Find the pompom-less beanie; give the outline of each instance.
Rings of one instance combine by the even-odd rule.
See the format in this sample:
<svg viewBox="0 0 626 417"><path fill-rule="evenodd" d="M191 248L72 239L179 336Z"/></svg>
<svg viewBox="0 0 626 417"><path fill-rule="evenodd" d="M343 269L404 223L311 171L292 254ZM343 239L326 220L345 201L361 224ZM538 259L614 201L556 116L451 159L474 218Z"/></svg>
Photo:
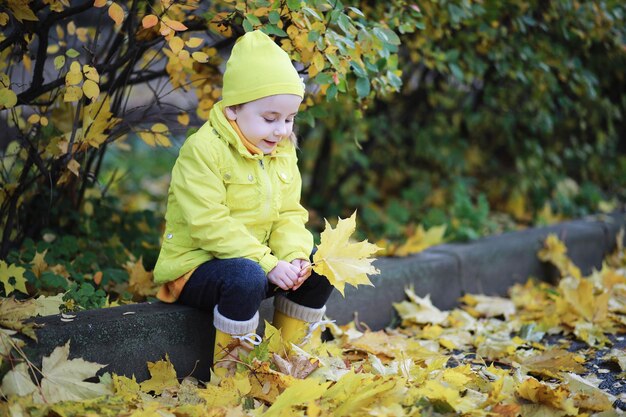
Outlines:
<svg viewBox="0 0 626 417"><path fill-rule="evenodd" d="M292 94L304 97L304 84L286 52L282 49L263 32L256 30L247 33L238 39L227 62L223 80L222 101L224 106L230 106L249 102L261 98L278 94Z"/></svg>

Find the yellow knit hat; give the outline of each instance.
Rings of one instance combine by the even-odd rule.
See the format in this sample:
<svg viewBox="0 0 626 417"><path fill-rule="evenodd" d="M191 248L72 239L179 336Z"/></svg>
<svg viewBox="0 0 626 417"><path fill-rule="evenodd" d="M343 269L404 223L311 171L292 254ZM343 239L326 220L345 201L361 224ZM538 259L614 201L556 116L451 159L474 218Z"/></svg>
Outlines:
<svg viewBox="0 0 626 417"><path fill-rule="evenodd" d="M227 62L223 80L222 101L224 106L230 106L249 102L261 98L278 94L292 94L304 97L304 84L298 73L292 64L288 54L275 43L265 34L258 30L247 33L238 39Z"/></svg>

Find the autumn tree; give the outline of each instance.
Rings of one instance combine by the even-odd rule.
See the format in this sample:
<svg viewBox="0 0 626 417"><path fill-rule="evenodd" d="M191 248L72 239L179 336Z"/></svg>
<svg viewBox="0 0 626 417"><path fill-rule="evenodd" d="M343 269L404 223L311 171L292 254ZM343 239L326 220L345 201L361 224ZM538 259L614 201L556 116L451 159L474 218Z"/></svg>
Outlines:
<svg viewBox="0 0 626 417"><path fill-rule="evenodd" d="M397 56L399 40L395 23L368 18L359 8L337 1L318 1L308 2L276 0L206 2L192 1L83 1L9 1L0 6L1 37L0 42L0 112L4 130L0 196L1 230L0 259L27 237L38 237L44 229L72 231L78 227L80 215L94 210L93 204L105 195L117 176L104 177L101 169L108 147L123 145L127 137L135 135L152 147L169 147L173 136L184 136L185 130L206 120L211 107L220 97L221 65L236 39L248 30L260 29L272 36L290 55L307 81L309 93L301 110L309 108L324 97L331 100L343 93L358 100L399 90L401 82ZM412 31L419 12L399 2L388 4L394 14L402 15L403 31Z"/></svg>

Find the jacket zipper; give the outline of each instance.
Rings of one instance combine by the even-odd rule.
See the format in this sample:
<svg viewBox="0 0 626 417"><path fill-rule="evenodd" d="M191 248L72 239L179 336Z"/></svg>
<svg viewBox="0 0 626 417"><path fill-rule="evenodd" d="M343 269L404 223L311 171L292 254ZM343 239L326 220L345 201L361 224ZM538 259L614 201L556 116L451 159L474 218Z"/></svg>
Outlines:
<svg viewBox="0 0 626 417"><path fill-rule="evenodd" d="M265 165L262 158L259 161L262 170L267 184L267 194L265 202L265 208L264 210L265 218L268 218L270 212L271 206L272 186L271 181L269 177L269 175L265 169Z"/></svg>

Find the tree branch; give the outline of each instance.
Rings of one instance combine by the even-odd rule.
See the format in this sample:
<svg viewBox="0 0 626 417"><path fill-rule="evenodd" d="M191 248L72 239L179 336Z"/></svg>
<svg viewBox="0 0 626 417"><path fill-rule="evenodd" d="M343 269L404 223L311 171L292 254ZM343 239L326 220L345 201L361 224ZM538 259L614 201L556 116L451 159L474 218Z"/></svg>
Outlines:
<svg viewBox="0 0 626 417"><path fill-rule="evenodd" d="M35 93L43 84L43 73L47 56L48 40L48 35L50 27L55 23L68 17L82 12L91 8L93 3L88 1L82 5L66 9L59 13L53 13L49 14L42 24L38 25L37 34L39 39L32 79L30 86L27 90L18 95L18 104L25 104L39 95Z"/></svg>

